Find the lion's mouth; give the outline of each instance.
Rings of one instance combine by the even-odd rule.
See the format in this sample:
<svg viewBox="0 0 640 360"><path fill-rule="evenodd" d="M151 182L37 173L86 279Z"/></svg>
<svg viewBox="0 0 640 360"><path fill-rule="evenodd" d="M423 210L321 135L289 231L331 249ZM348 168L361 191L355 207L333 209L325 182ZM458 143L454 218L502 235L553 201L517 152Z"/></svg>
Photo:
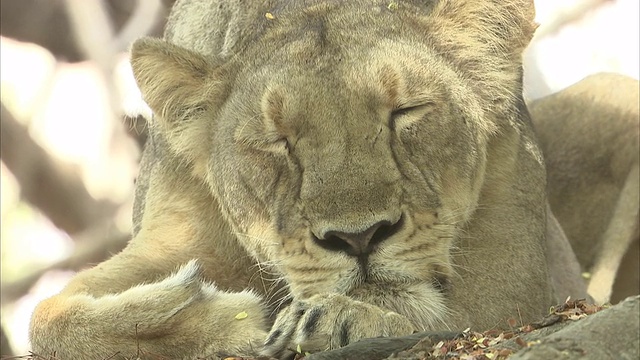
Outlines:
<svg viewBox="0 0 640 360"><path fill-rule="evenodd" d="M438 281L430 281L403 274L388 270L383 267L375 267L369 266L367 259L359 260L357 270L352 272L350 276L343 280L349 284L338 286L343 294L355 298L376 298L399 297L415 288L428 287L432 289L438 289L432 285Z"/></svg>
<svg viewBox="0 0 640 360"><path fill-rule="evenodd" d="M356 285L346 292L345 295L358 299L363 298L376 298L395 297L400 296L408 291L409 285L410 284L397 282L386 282L374 281L368 280L370 281L363 282ZM420 284L414 283L414 286ZM426 286L428 284L422 284Z"/></svg>

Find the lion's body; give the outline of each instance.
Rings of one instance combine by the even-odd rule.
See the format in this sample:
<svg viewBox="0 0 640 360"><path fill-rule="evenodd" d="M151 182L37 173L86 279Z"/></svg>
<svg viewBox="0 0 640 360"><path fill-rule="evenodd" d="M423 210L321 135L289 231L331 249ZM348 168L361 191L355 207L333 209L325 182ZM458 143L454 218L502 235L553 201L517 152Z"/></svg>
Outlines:
<svg viewBox="0 0 640 360"><path fill-rule="evenodd" d="M522 96L520 54L532 35L533 5L527 1L386 1L366 0L347 2L223 2L177 1L164 40L141 39L132 48L132 67L144 97L154 112L137 191L134 238L124 251L94 268L78 274L62 293L40 304L31 323L31 340L39 354L56 352L60 358L101 358L119 352L119 356L158 354L171 358L192 358L217 352L281 354L289 346L339 347L363 337L406 334L416 330L503 327L511 317L527 322L543 315L555 300L547 268L545 170Z"/></svg>
<svg viewBox="0 0 640 360"><path fill-rule="evenodd" d="M591 272L589 292L597 302L619 301L628 296L639 293L640 271L638 266L639 176L640 151L639 140L640 135L639 84L637 80L621 75L604 73L587 77L578 83L560 92L534 102L529 106L541 147L545 155L549 180L548 187L549 201L553 211L562 225L585 272ZM619 283L614 290L614 280Z"/></svg>

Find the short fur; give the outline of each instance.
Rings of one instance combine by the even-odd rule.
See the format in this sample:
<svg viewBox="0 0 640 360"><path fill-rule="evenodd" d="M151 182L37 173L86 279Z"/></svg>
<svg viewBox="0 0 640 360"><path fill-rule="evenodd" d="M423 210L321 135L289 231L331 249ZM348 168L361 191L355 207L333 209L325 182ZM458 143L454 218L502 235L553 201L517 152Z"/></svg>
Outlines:
<svg viewBox="0 0 640 360"><path fill-rule="evenodd" d="M584 271L591 273L588 292L598 303L615 302L640 292L640 276L638 244L639 204L640 126L639 81L619 74L602 73L590 76L560 92L532 103L530 109L540 144L545 154L548 172L548 190L551 207L562 225Z"/></svg>
<svg viewBox="0 0 640 360"><path fill-rule="evenodd" d="M99 358L118 352L118 357L151 354L187 359L216 352L277 355L300 344L305 350L339 347L364 337L408 334L416 330L504 327L510 317L527 322L542 317L555 300L547 268L546 247L545 169L522 97L521 53L533 34L533 2L523 0L355 1L195 1L178 1L170 17L164 40L144 38L132 45L131 63L142 94L154 113L137 195L135 236L125 250L92 269L79 273L61 293L39 304L31 322L31 341L39 354L57 353L60 358Z"/></svg>

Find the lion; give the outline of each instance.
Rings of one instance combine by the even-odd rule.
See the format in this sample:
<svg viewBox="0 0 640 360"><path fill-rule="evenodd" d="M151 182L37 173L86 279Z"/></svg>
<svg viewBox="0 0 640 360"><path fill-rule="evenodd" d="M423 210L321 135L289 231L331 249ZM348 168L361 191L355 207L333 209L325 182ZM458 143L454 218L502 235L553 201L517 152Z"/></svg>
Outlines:
<svg viewBox="0 0 640 360"><path fill-rule="evenodd" d="M126 357L188 359L215 354L283 356L288 349L322 350L341 347L365 337L404 335L426 330L505 327L511 317L527 323L544 315L565 287L550 275L547 241L567 241L558 229L546 229L554 216L547 210L545 166L522 95L522 53L535 30L532 0L350 1L183 1L175 2L163 39L142 38L131 46L131 63L141 94L153 112L136 192L134 236L126 248L105 262L77 274L61 292L37 305L29 329L34 352L64 359L122 358Z"/></svg>
<svg viewBox="0 0 640 360"><path fill-rule="evenodd" d="M639 170L640 160L640 126L639 81L621 74L601 73L589 76L577 83L553 95L532 102L529 107L538 139L546 159L548 178L548 193L550 205L570 241L583 271L591 274L588 291L597 303L617 302L631 295L640 293L640 278L638 241L640 182Z"/></svg>

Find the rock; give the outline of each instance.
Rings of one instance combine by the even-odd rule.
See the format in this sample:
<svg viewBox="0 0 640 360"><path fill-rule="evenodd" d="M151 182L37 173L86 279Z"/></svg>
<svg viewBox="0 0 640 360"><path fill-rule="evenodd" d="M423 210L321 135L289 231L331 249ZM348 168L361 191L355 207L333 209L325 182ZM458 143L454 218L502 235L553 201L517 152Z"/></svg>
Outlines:
<svg viewBox="0 0 640 360"><path fill-rule="evenodd" d="M303 358L306 360L369 360L384 359L392 354L412 347L419 342L434 344L443 340L450 340L462 335L461 333L453 332L423 332L401 337L385 338L371 338L358 341L342 348L328 351L311 354Z"/></svg>
<svg viewBox="0 0 640 360"><path fill-rule="evenodd" d="M497 343L488 340L484 342L487 346L469 348L457 355L452 351L448 351L449 358L466 354L470 351L474 354L492 353L496 358L503 359L507 356L511 360L541 360L554 359L567 360L640 359L640 296L630 297L620 303L591 315L582 315L579 320L562 320L579 302L566 303L564 308L556 307L561 312L550 315L541 321L524 327L529 329L525 331L508 332L511 338ZM459 339L459 344L475 344L476 339L469 333L464 334L452 332L425 332L402 337L364 339L342 348L308 355L304 360L338 360L342 359L359 360L401 359L410 360L439 357L428 357L434 352L434 345L447 340ZM476 337L483 334L474 333Z"/></svg>
<svg viewBox="0 0 640 360"><path fill-rule="evenodd" d="M531 341L539 340L539 342L519 351L509 359L514 360L555 359L567 360L572 359L591 359L595 360L608 359L631 359L636 360L640 358L640 296L628 298L619 304L578 321L568 323L565 327L555 325L549 328L551 329L557 326L558 330L548 335L537 337L535 333L531 333Z"/></svg>

